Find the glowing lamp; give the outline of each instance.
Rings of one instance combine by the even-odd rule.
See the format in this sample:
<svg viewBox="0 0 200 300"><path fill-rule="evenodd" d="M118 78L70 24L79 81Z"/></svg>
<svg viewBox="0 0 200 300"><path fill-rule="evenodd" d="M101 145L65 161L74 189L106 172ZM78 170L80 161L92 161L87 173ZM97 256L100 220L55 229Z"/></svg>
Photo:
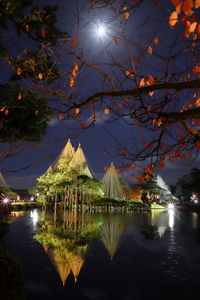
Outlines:
<svg viewBox="0 0 200 300"><path fill-rule="evenodd" d="M3 201L4 204L6 204L10 201L9 200L8 198L4 198Z"/></svg>

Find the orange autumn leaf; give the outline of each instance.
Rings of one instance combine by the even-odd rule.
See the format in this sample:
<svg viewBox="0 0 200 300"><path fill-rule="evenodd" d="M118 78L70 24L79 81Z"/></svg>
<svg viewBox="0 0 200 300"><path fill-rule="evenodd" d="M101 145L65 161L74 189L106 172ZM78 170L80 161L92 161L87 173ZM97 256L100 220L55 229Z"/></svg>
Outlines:
<svg viewBox="0 0 200 300"><path fill-rule="evenodd" d="M19 75L21 75L22 71L21 68L18 68L16 73Z"/></svg>
<svg viewBox="0 0 200 300"><path fill-rule="evenodd" d="M42 80L43 76L42 73L39 73L38 75L38 79L41 80Z"/></svg>
<svg viewBox="0 0 200 300"><path fill-rule="evenodd" d="M74 68L71 72L73 77L75 78L76 76L76 70Z"/></svg>
<svg viewBox="0 0 200 300"><path fill-rule="evenodd" d="M125 96L124 101L128 103L129 101L130 103L130 98L126 97Z"/></svg>
<svg viewBox="0 0 200 300"><path fill-rule="evenodd" d="M80 112L80 109L78 108L76 108L75 112L77 116Z"/></svg>
<svg viewBox="0 0 200 300"><path fill-rule="evenodd" d="M107 115L110 113L110 109L109 108L105 108L104 110L104 114Z"/></svg>
<svg viewBox="0 0 200 300"><path fill-rule="evenodd" d="M153 53L153 50L151 46L149 46L147 50L148 53L151 54Z"/></svg>
<svg viewBox="0 0 200 300"><path fill-rule="evenodd" d="M184 2L182 6L182 10L184 14L188 16L189 15L192 13L192 9L194 4L193 1L194 0L184 0Z"/></svg>
<svg viewBox="0 0 200 300"><path fill-rule="evenodd" d="M193 33L195 30L197 26L197 22L193 22L192 24L191 22L188 29L189 33Z"/></svg>
<svg viewBox="0 0 200 300"><path fill-rule="evenodd" d="M144 86L145 84L145 80L146 79L142 78L138 85L139 87L140 88Z"/></svg>
<svg viewBox="0 0 200 300"><path fill-rule="evenodd" d="M117 46L119 44L119 40L116 38L115 37L114 41Z"/></svg>
<svg viewBox="0 0 200 300"><path fill-rule="evenodd" d="M124 18L127 20L129 17L130 16L128 11L125 10L127 10L127 7L124 7L124 9L126 12L125 11Z"/></svg>
<svg viewBox="0 0 200 300"><path fill-rule="evenodd" d="M196 0L195 3L195 8L200 8L200 0Z"/></svg>
<svg viewBox="0 0 200 300"><path fill-rule="evenodd" d="M64 119L64 115L60 114L62 115L59 115L59 119L61 120Z"/></svg>
<svg viewBox="0 0 200 300"><path fill-rule="evenodd" d="M73 77L70 77L69 80L69 84L71 88L74 87L75 83Z"/></svg>
<svg viewBox="0 0 200 300"><path fill-rule="evenodd" d="M94 120L96 119L95 112L92 112L92 121L96 121Z"/></svg>
<svg viewBox="0 0 200 300"><path fill-rule="evenodd" d="M25 26L25 31L28 32L29 32L29 25L27 23Z"/></svg>
<svg viewBox="0 0 200 300"><path fill-rule="evenodd" d="M155 91L150 91L149 94L151 96L153 96L154 92Z"/></svg>
<svg viewBox="0 0 200 300"><path fill-rule="evenodd" d="M77 64L74 65L74 70L77 71L79 70L79 68Z"/></svg>
<svg viewBox="0 0 200 300"><path fill-rule="evenodd" d="M17 96L18 100L20 100L22 99L22 95L20 94L18 94L18 98Z"/></svg>
<svg viewBox="0 0 200 300"><path fill-rule="evenodd" d="M153 41L154 41L155 44L158 44L159 40L156 36Z"/></svg>
<svg viewBox="0 0 200 300"><path fill-rule="evenodd" d="M78 41L76 39L72 39L72 47L74 47L78 45Z"/></svg>
<svg viewBox="0 0 200 300"><path fill-rule="evenodd" d="M170 26L170 27L174 27L175 25L178 21L178 16L176 11L174 11L170 14L168 22Z"/></svg>
<svg viewBox="0 0 200 300"><path fill-rule="evenodd" d="M199 97L195 103L196 106L200 106L200 99Z"/></svg>
<svg viewBox="0 0 200 300"><path fill-rule="evenodd" d="M151 75L147 75L146 78L146 84L148 85L152 85L154 82L154 77Z"/></svg>
<svg viewBox="0 0 200 300"><path fill-rule="evenodd" d="M162 119L161 118L157 121L157 125L160 126L162 123Z"/></svg>
<svg viewBox="0 0 200 300"><path fill-rule="evenodd" d="M182 4L182 0L171 0L172 4L175 6L177 14L180 14L181 12Z"/></svg>

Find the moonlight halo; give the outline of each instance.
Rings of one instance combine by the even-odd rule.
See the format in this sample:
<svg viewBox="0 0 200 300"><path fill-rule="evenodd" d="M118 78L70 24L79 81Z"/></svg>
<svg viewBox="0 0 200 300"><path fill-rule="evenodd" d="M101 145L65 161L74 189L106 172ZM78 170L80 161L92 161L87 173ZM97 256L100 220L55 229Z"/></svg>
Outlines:
<svg viewBox="0 0 200 300"><path fill-rule="evenodd" d="M97 24L97 28L96 31L98 36L101 37L105 36L106 32L106 29L104 25L102 24L98 25Z"/></svg>

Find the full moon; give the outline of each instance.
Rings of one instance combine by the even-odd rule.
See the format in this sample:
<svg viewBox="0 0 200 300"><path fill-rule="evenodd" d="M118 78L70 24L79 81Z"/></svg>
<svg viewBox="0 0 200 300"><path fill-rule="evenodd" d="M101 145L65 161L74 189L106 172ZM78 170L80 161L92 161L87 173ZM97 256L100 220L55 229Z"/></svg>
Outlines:
<svg viewBox="0 0 200 300"><path fill-rule="evenodd" d="M105 26L101 25L97 26L97 32L98 36L103 37L101 36L105 35L106 31Z"/></svg>

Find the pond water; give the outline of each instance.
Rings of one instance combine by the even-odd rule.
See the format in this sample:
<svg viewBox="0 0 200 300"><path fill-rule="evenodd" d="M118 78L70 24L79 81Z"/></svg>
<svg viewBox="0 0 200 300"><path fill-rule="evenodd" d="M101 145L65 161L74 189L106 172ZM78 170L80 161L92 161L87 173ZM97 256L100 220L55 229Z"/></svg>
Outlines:
<svg viewBox="0 0 200 300"><path fill-rule="evenodd" d="M140 299L190 299L199 291L200 283L200 215L194 212L183 212L171 210L154 210L150 212L136 212L128 214L96 214L68 212L64 215L60 212L56 217L53 213L35 210L27 212L13 212L10 217L11 223L8 231L1 241L2 246L10 251L20 262L24 275L27 300L38 299L89 299L93 300L121 299L125 300Z"/></svg>

